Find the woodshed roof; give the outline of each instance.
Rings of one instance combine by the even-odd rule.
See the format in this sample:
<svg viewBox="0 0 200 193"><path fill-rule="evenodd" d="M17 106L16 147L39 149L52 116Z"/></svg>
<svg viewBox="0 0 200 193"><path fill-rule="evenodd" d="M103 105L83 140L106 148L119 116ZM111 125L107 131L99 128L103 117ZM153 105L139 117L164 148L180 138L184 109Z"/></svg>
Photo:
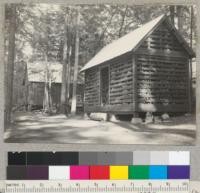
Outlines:
<svg viewBox="0 0 200 193"><path fill-rule="evenodd" d="M169 20L166 15L162 15L145 24L131 32L120 38L114 41L103 48L81 69L81 72L98 65L115 58L124 54L133 51L133 53L157 27L165 20L168 25L172 30L172 31L177 38L178 40L183 46L191 57L194 57L195 55L194 51L189 47L187 43L184 39L180 34L177 29L173 26Z"/></svg>

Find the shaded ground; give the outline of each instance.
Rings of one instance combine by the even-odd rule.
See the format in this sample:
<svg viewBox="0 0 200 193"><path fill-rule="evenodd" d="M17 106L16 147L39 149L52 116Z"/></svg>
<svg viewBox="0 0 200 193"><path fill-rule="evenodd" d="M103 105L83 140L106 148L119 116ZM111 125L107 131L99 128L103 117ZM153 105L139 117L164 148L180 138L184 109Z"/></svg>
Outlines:
<svg viewBox="0 0 200 193"><path fill-rule="evenodd" d="M118 122L109 122L88 120L84 120L82 116L70 117L68 118L63 115L49 116L37 112L25 113L19 112L15 114L15 121L11 129L7 130L4 136L5 142L30 143L87 143L110 144L156 144L179 145L192 145L195 141L196 126L194 116L186 116L171 118L171 121L166 123L152 124L133 124L129 122L122 121Z"/></svg>

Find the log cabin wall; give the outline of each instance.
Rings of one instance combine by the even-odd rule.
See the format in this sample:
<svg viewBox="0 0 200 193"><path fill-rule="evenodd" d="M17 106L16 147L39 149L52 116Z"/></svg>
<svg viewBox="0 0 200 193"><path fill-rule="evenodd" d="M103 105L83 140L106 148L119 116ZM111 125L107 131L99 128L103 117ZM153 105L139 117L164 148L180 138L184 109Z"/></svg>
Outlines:
<svg viewBox="0 0 200 193"><path fill-rule="evenodd" d="M110 66L110 91L109 95L110 103L110 111L116 113L131 113L133 110L132 102L133 102L133 81L132 55L129 54L124 57L123 57L111 65Z"/></svg>
<svg viewBox="0 0 200 193"><path fill-rule="evenodd" d="M189 90L189 78L188 65L189 57L181 44L177 40L173 33L166 27L165 23L163 23L149 36L139 48L136 53L137 69L137 73L138 111L163 112L188 112Z"/></svg>
<svg viewBox="0 0 200 193"><path fill-rule="evenodd" d="M124 56L118 57L118 58L101 65L101 66L86 70L85 75L85 94L84 98L85 104L84 108L85 112L108 112L118 114L127 114L133 112L132 99L133 79L132 70L132 53ZM100 74L103 68L108 67L109 71L109 99L108 104L101 104L101 89L100 91L101 83L101 79Z"/></svg>
<svg viewBox="0 0 200 193"><path fill-rule="evenodd" d="M85 80L84 97L84 111L87 112L94 111L91 109L97 108L95 107L100 106L100 74L99 67L95 67L90 69L85 72Z"/></svg>

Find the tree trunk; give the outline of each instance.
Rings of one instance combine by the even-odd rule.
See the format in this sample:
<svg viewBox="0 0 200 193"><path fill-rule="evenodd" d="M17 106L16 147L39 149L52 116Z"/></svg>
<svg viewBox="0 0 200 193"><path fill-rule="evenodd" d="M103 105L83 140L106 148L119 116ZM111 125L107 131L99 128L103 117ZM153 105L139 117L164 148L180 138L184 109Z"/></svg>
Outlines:
<svg viewBox="0 0 200 193"><path fill-rule="evenodd" d="M192 112L193 110L193 101L194 103L193 99L194 97L193 93L194 95L192 88L192 84L193 72L192 63L192 59L190 59L189 62L189 112ZM192 5L190 11L191 16L190 27L190 46L192 49L193 45L193 19L194 15L193 10L194 12L193 7Z"/></svg>
<svg viewBox="0 0 200 193"><path fill-rule="evenodd" d="M68 50L67 54L68 60L67 77L67 89L66 93L67 103L67 110L68 114L70 112L69 105L70 95L71 97L70 93L71 95L70 91L71 77L71 52L72 48L71 41L71 36L69 37L70 39L68 45Z"/></svg>
<svg viewBox="0 0 200 193"><path fill-rule="evenodd" d="M193 6L191 6L191 11L190 9L191 14L191 18L190 27L190 46L192 49L193 45L193 27L194 21L193 23L194 17L194 13Z"/></svg>
<svg viewBox="0 0 200 193"><path fill-rule="evenodd" d="M183 19L182 6L177 6L177 13L178 25L177 23L178 29L181 33L183 29Z"/></svg>
<svg viewBox="0 0 200 193"><path fill-rule="evenodd" d="M72 101L71 108L71 114L76 114L76 106L77 100L76 96L77 84L78 74L78 70L79 54L79 27L80 15L79 10L77 10L77 14L76 29L75 47L75 61L74 68L73 85Z"/></svg>
<svg viewBox="0 0 200 193"><path fill-rule="evenodd" d="M52 106L53 108L52 99L52 87L51 72L51 68L49 65L49 67L48 76L49 74L48 79L48 93L49 101L48 99L49 103L48 105L49 107L49 113L52 113Z"/></svg>
<svg viewBox="0 0 200 193"><path fill-rule="evenodd" d="M47 72L48 74L47 69L48 68L46 63L45 75L44 92L43 106L43 110L46 112L48 112L49 108L49 103L48 88L48 77ZM47 64L47 61L46 62Z"/></svg>
<svg viewBox="0 0 200 193"><path fill-rule="evenodd" d="M123 33L123 28L126 16L128 8L128 6L127 6L124 11L124 13L123 13L121 22L118 36L119 38L123 35L122 31Z"/></svg>
<svg viewBox="0 0 200 193"><path fill-rule="evenodd" d="M170 5L169 8L171 21L174 26L175 23L175 6L174 5Z"/></svg>
<svg viewBox="0 0 200 193"><path fill-rule="evenodd" d="M51 70L48 62L47 55L45 57L46 70L45 68L45 78L44 93L43 107L44 111L48 113L52 113L52 105L51 90L51 78L50 76Z"/></svg>
<svg viewBox="0 0 200 193"><path fill-rule="evenodd" d="M67 44L68 39L67 37L68 35L67 30L68 32L67 28L68 24L68 20L66 17L65 22L65 30L64 39L63 56L63 62L62 79L61 94L60 103L61 101L60 108L60 113L65 114L67 114L67 110L66 112L67 106L67 95L68 89L67 84L68 80L67 82L68 76L68 48L69 50L68 46L68 42Z"/></svg>
<svg viewBox="0 0 200 193"><path fill-rule="evenodd" d="M5 78L6 84L5 103L5 124L8 125L11 123L12 106L13 96L13 81L14 71L15 53L15 42L16 24L16 6L15 4L11 4L10 12L11 17L9 22L9 28L8 47L8 56L6 70L6 74Z"/></svg>

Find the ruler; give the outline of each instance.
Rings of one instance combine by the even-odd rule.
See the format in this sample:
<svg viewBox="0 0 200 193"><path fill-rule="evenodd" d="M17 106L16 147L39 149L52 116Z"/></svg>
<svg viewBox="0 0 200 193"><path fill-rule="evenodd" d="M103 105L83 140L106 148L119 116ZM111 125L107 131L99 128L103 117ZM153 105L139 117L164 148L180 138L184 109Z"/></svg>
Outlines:
<svg viewBox="0 0 200 193"><path fill-rule="evenodd" d="M189 180L87 180L77 181L73 180L57 181L24 181L0 181L0 193L171 193L189 193Z"/></svg>

